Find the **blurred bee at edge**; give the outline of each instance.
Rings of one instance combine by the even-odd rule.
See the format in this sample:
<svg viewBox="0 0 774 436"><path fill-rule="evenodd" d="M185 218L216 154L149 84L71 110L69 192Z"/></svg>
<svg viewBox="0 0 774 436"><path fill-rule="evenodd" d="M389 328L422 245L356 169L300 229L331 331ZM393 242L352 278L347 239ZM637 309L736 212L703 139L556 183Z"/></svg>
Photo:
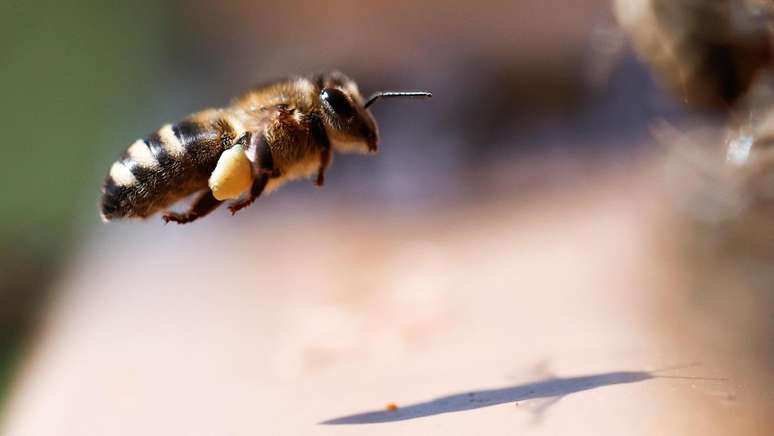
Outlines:
<svg viewBox="0 0 774 436"><path fill-rule="evenodd" d="M694 107L713 108L729 108L734 106L747 92L759 71L767 65L772 58L771 34L767 18L774 6L759 0L615 0L615 13L620 23L630 36L637 52L684 102Z"/></svg>

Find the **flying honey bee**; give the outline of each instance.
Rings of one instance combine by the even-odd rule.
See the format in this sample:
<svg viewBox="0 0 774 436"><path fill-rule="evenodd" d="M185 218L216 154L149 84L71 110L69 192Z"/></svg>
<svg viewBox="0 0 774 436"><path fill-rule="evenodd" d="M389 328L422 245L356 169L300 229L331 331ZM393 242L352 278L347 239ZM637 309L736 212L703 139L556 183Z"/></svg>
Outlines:
<svg viewBox="0 0 774 436"><path fill-rule="evenodd" d="M714 108L728 108L734 106L747 92L759 72L769 64L772 58L772 46L769 22L773 4L767 0L615 0L615 11L619 21L631 37L634 46L640 56L651 65L672 90L677 95L690 105Z"/></svg>
<svg viewBox="0 0 774 436"><path fill-rule="evenodd" d="M121 218L145 218L162 210L164 222L189 223L210 213L228 199L237 199L229 207L232 214L252 204L262 193L272 191L288 181L316 175L315 184L321 186L334 152L345 153L372 153L377 151L379 137L377 124L367 107L382 97L431 97L429 92L378 92L365 101L355 82L340 72L331 72L304 77L295 77L252 90L236 100L229 107L198 112L175 124L167 124L152 135L134 142L112 166L102 188L101 215L104 221ZM199 193L188 211L181 213L165 210L173 203L194 193Z"/></svg>

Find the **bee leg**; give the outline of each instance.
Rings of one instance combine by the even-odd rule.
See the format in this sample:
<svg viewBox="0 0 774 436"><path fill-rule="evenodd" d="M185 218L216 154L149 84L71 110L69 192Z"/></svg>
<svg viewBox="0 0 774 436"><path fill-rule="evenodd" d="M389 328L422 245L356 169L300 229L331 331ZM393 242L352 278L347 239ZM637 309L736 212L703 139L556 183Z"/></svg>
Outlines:
<svg viewBox="0 0 774 436"><path fill-rule="evenodd" d="M330 148L325 148L321 151L320 164L315 182L315 186L321 186L324 184L324 180L325 172L330 163L332 158L332 154Z"/></svg>
<svg viewBox="0 0 774 436"><path fill-rule="evenodd" d="M198 196L189 210L185 213L167 212L161 217L166 224L171 221L180 224L189 223L197 219L205 216L217 208L217 207L224 202L215 198L209 188L207 191Z"/></svg>
<svg viewBox="0 0 774 436"><path fill-rule="evenodd" d="M324 183L325 172L330 164L332 157L330 142L322 122L318 116L313 116L310 121L310 136L320 147L320 163L317 176L315 183L316 186L322 186Z"/></svg>
<svg viewBox="0 0 774 436"><path fill-rule="evenodd" d="M269 143L262 134L260 137L255 136L250 139L250 145L248 149L252 151L253 161L257 168L249 194L244 200L229 205L229 209L233 215L238 211L252 204L262 193L270 178L281 177L281 171L275 167L274 162Z"/></svg>
<svg viewBox="0 0 774 436"><path fill-rule="evenodd" d="M249 132L239 141L247 144L246 145L247 150L246 154L249 160L252 162L257 174L266 174L270 178L276 178L281 176L281 171L275 167L274 160L270 145L264 135L253 135Z"/></svg>
<svg viewBox="0 0 774 436"><path fill-rule="evenodd" d="M261 195L269 179L269 174L260 171L255 177L253 181L249 195L246 199L234 203L229 206L229 209L232 215L236 214L240 210L250 205Z"/></svg>

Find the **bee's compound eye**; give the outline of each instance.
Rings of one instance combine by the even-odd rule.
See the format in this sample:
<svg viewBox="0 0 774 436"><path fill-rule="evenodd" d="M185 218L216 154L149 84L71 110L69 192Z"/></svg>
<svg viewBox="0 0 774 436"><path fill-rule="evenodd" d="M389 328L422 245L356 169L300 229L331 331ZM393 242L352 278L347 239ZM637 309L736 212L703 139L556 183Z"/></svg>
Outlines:
<svg viewBox="0 0 774 436"><path fill-rule="evenodd" d="M348 117L354 114L354 110L348 98L341 90L333 88L325 88L320 92L320 97L324 104L326 105L339 116Z"/></svg>

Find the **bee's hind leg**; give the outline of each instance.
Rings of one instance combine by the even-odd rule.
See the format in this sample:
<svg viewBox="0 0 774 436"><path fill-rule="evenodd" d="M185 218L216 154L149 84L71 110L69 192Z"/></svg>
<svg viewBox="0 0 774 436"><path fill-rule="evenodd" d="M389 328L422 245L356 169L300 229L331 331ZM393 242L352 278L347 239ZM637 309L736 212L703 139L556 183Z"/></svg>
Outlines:
<svg viewBox="0 0 774 436"><path fill-rule="evenodd" d="M205 216L214 210L224 202L216 199L213 195L212 191L208 189L208 190L198 196L189 210L185 213L167 212L161 217L166 224L171 221L180 224L184 224L192 222L197 219Z"/></svg>
<svg viewBox="0 0 774 436"><path fill-rule="evenodd" d="M252 204L261 195L270 179L280 177L281 173L275 165L270 145L264 135L249 137L248 157L253 163L256 168L250 191L245 199L231 204L228 208L233 215L240 210Z"/></svg>
<svg viewBox="0 0 774 436"><path fill-rule="evenodd" d="M259 172L253 180L250 191L247 197L243 200L233 203L228 207L233 216L240 210L252 204L263 192L269 179L270 174L263 172Z"/></svg>

